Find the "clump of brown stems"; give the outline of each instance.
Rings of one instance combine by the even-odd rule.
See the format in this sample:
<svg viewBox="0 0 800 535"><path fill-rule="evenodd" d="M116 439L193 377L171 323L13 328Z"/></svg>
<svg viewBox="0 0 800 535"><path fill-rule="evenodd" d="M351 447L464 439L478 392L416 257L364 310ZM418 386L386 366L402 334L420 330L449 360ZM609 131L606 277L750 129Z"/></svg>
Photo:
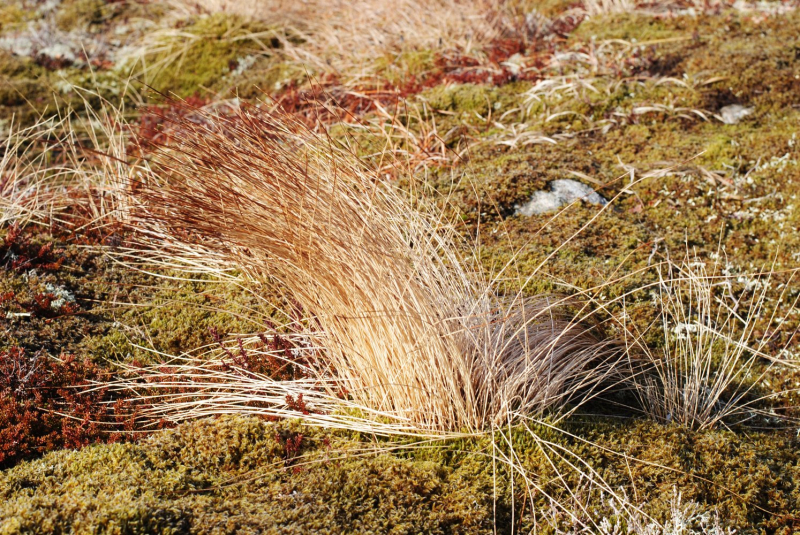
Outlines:
<svg viewBox="0 0 800 535"><path fill-rule="evenodd" d="M771 278L769 273L746 276L726 273L718 261L701 261L688 253L680 264L669 261L656 265L657 283L642 289L650 291L653 303L660 311L657 323L650 326L663 332L661 347L653 348L641 341L647 333L634 331L630 343L630 352L644 355L644 361L652 364L649 373L635 374L635 390L647 414L661 422L676 422L692 428L703 429L726 423L739 423L752 418L759 413L758 403L777 394L758 395L758 390L774 365L796 365L796 361L769 353L770 336L757 336L757 326L778 332L780 306L767 307ZM783 306L796 271L791 271L789 279L775 302ZM789 309L795 309L796 299Z"/></svg>
<svg viewBox="0 0 800 535"><path fill-rule="evenodd" d="M415 206L394 186L377 181L352 155L316 135L289 116L241 106L220 114L196 109L177 120L169 144L160 147L152 157L148 172L131 186L135 226L171 262L239 269L252 280L277 284L303 316L287 321L285 328L294 332L295 348L271 355L303 364L303 377L281 381L218 361L211 366L192 360L172 363L171 375L151 384L174 390L153 407L154 415L179 419L218 412L252 411L279 416L298 413L286 401L301 399L319 422L340 418L341 409L352 408L371 421L381 420L404 430L473 431L586 399L614 374L624 348L597 335L594 326L577 322L563 310L563 299L503 297L462 257L452 230L423 207ZM151 379L160 373L150 369Z"/></svg>

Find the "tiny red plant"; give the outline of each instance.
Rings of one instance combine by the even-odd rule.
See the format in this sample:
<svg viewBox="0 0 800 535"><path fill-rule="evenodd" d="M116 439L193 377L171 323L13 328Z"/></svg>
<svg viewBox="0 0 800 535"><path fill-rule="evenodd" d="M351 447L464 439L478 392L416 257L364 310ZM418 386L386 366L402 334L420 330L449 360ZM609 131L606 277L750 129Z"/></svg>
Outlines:
<svg viewBox="0 0 800 535"><path fill-rule="evenodd" d="M303 394L299 393L296 399L289 394L286 395L286 402L289 409L298 412L300 412L304 415L309 415L310 412L303 399Z"/></svg>
<svg viewBox="0 0 800 535"><path fill-rule="evenodd" d="M275 439L283 448L283 457L286 467L291 466L300 455L302 451L304 435L300 433L289 431L282 431L275 434ZM294 467L295 472L299 471L301 467Z"/></svg>

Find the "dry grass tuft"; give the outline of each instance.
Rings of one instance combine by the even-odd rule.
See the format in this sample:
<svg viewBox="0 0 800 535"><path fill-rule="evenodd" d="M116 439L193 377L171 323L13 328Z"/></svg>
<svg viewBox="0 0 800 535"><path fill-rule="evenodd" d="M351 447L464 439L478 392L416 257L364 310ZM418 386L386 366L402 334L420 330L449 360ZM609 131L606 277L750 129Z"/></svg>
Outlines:
<svg viewBox="0 0 800 535"><path fill-rule="evenodd" d="M780 314L796 271L792 271L774 305L767 307L771 278L770 272L750 276L729 274L718 262L706 263L688 254L681 263L666 262L656 266L657 283L647 288L660 312L657 325L650 325L663 335L660 347L652 347L642 341L648 333L629 330L631 354L643 354L651 366L650 373L635 374L636 391L643 407L649 416L661 422L674 422L696 429L705 429L720 425L739 423L751 419L759 413L759 404L765 400L786 393L765 395L758 393L765 379L775 365L796 365L796 361L784 358L769 349L772 344L771 337L761 334L759 329L779 333ZM798 303L796 298L788 309L794 309Z"/></svg>
<svg viewBox="0 0 800 535"><path fill-rule="evenodd" d="M137 167L129 165L127 151L128 136L123 127L123 105L115 106L90 90L77 88L86 104L85 114L80 116L67 109L48 119L41 119L31 126L19 128L12 122L7 132L0 133L0 225L11 223L22 226L32 223L47 225L55 223L71 226L82 225L90 226L106 221L109 216L119 217L126 213L125 200L119 189L137 172ZM88 106L88 98L97 97L101 103L95 107Z"/></svg>
<svg viewBox="0 0 800 535"><path fill-rule="evenodd" d="M43 151L37 146L37 142L51 137L57 130L59 125L52 121L43 121L26 128L17 128L13 123L0 138L0 226L10 222L23 226L31 222L45 223L50 221L50 217L59 207L56 202L58 196L46 176L53 173Z"/></svg>
<svg viewBox="0 0 800 535"><path fill-rule="evenodd" d="M500 297L486 280L471 271L448 227L388 185L377 182L349 153L335 147L289 117L252 108L229 109L224 115L198 110L178 120L173 144L159 148L146 178L132 185L136 225L155 245L176 257L201 257L222 269L235 265L255 281L275 282L284 289L295 311L286 310L287 328L305 337L306 345L316 348L312 359L302 346L289 354L308 361L306 379L278 384L270 378L250 376L244 386L190 388L202 392L206 409L234 391L239 405L260 401L265 414L284 414L287 396L302 396L308 405L332 410L336 399L405 427L427 430L476 430L515 419L515 414L534 414L580 400L609 377L621 355L621 346L601 340L593 327L572 320L559 300ZM221 413L231 409L230 399L215 406ZM259 396L258 392L278 388L278 396ZM194 381L190 373L182 388Z"/></svg>
<svg viewBox="0 0 800 535"><path fill-rule="evenodd" d="M344 65L371 63L377 57L386 53L396 53L404 50L453 49L467 52L502 35L508 22L500 16L499 3L488 0L473 2L458 0L437 0L433 1L405 0L389 3L374 0L293 2L284 0L197 0L191 1L177 0L173 3L179 11L209 13L227 12L262 21L268 24L292 29L303 41L302 46L284 42L288 56L305 65L327 72L333 68L342 72Z"/></svg>

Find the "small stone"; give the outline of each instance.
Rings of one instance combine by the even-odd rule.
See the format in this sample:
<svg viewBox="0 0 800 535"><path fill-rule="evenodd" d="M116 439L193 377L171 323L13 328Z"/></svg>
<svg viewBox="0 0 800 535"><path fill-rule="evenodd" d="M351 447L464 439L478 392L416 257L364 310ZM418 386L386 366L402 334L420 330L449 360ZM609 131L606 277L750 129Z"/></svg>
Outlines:
<svg viewBox="0 0 800 535"><path fill-rule="evenodd" d="M754 108L745 106L738 104L733 104L722 107L719 111L718 118L725 124L737 124L742 119L753 112Z"/></svg>
<svg viewBox="0 0 800 535"><path fill-rule="evenodd" d="M538 191L533 194L528 202L522 205L515 205L515 215L531 216L535 214L542 214L555 211L562 207L579 199L589 203L602 206L607 204L607 200L597 193L590 187L580 182L570 179L561 179L550 182L550 191Z"/></svg>

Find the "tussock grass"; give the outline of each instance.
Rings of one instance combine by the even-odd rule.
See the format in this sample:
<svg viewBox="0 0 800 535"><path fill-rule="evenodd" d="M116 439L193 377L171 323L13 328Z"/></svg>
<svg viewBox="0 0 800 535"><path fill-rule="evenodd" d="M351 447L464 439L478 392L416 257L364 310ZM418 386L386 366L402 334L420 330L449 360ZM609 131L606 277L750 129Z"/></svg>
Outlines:
<svg viewBox="0 0 800 535"><path fill-rule="evenodd" d="M316 348L305 382L278 385L279 397L265 396L266 412L284 410L286 395L303 395L307 403L331 409L331 402L345 392L348 402L388 420L422 430L478 430L514 419L514 414L536 414L580 400L610 378L622 354L620 345L602 340L593 325L576 321L563 311L564 300L500 296L463 255L449 227L389 185L379 182L346 152L313 134L292 118L241 107L220 115L196 109L193 117L178 122L173 144L161 147L151 164L151 175L132 185L136 225L148 236L177 256L198 249L221 269L234 265L259 282L275 281L301 312L301 318L286 310L287 327L307 337L307 345ZM258 401L259 386L247 385L233 390L253 392L240 401ZM206 398L206 408L215 400Z"/></svg>

